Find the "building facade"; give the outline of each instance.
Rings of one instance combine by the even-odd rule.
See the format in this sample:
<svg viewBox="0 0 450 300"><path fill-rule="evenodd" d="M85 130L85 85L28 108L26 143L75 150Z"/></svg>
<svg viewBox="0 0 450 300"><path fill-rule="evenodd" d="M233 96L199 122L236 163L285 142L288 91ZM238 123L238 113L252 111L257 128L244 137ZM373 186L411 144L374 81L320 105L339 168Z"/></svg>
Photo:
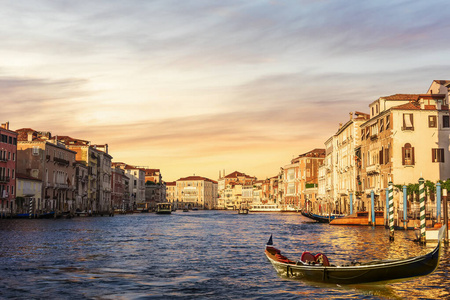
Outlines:
<svg viewBox="0 0 450 300"><path fill-rule="evenodd" d="M204 177L198 176L188 176L190 177L181 178L176 181L177 202L179 207L182 208L186 207L190 208L209 209L214 209L217 207L218 189L218 182Z"/></svg>
<svg viewBox="0 0 450 300"><path fill-rule="evenodd" d="M9 122L0 125L0 198L1 202L0 207L0 216L4 216L13 214L15 208L16 190L16 179L17 139L17 133L9 129Z"/></svg>

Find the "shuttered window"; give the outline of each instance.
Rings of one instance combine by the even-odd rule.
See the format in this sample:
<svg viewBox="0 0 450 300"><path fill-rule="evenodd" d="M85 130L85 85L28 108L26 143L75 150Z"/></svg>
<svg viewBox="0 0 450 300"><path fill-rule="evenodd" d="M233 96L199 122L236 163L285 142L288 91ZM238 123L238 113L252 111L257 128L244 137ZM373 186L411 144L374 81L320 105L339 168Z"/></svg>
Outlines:
<svg viewBox="0 0 450 300"><path fill-rule="evenodd" d="M433 148L432 151L432 162L444 162L444 149L442 148Z"/></svg>
<svg viewBox="0 0 450 300"><path fill-rule="evenodd" d="M414 147L410 146L412 145L408 143L407 142L403 148L402 146L402 164L405 165L413 165L415 164L414 153Z"/></svg>
<svg viewBox="0 0 450 300"><path fill-rule="evenodd" d="M404 113L403 116L403 130L414 130L414 125L413 114L409 113Z"/></svg>

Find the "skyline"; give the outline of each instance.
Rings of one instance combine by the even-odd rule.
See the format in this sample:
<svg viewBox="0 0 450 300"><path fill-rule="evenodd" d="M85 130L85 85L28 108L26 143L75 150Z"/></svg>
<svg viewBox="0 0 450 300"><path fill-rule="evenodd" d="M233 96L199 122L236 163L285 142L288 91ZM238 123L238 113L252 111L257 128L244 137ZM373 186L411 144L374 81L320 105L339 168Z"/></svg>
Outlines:
<svg viewBox="0 0 450 300"><path fill-rule="evenodd" d="M262 1L246 3L231 1L212 3L205 1L166 1L135 1L55 2L49 1L21 1L17 3L3 2L0 33L2 38L0 76L1 123L9 121L12 130L26 127L90 141L94 144L108 144L113 161L160 169L164 181L172 181L195 174L216 180L220 171L238 171L263 179L273 176L294 157L316 148L324 148L324 142L338 130L339 123L345 123L353 111L368 113L368 104L380 97L400 93L425 93L433 80L450 79L447 60L450 44L446 37L450 24L447 16L450 9L441 1L416 2L408 1L365 3L356 2L350 7L345 1Z"/></svg>

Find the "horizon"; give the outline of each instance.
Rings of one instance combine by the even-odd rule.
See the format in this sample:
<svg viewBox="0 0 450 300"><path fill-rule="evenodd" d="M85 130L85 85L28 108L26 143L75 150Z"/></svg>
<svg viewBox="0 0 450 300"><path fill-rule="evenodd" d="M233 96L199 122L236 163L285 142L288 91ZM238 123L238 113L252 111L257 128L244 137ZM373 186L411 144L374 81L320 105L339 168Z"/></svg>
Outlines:
<svg viewBox="0 0 450 300"><path fill-rule="evenodd" d="M170 182L193 174L215 180L224 168L227 174L237 171L262 179L273 177L295 157L316 148L324 148L324 142L338 130L340 124L349 120L349 113L357 111L368 113L368 105L380 97L396 94L424 94L433 80L450 80L447 59L450 43L445 37L450 24L447 4L443 1L420 2L410 1L348 4L344 1L311 2L307 0L294 3L279 1L209 3L205 1L180 2L176 1L108 1L61 3L39 0L5 4L0 14L3 62L0 71L0 123L10 121L10 129L30 128L90 141L94 144L108 144L113 161L160 170L164 181Z"/></svg>

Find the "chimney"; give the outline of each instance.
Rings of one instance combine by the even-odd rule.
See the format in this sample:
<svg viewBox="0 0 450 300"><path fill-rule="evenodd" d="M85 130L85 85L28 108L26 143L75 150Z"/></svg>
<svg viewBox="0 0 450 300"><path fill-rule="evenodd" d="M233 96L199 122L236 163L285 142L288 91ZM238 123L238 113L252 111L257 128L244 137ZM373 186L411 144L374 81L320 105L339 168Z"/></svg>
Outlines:
<svg viewBox="0 0 450 300"><path fill-rule="evenodd" d="M342 127L342 123L339 123L339 129L343 128Z"/></svg>
<svg viewBox="0 0 450 300"><path fill-rule="evenodd" d="M350 119L351 121L353 118L353 112L351 112L349 113Z"/></svg>
<svg viewBox="0 0 450 300"><path fill-rule="evenodd" d="M1 124L1 128L8 130L9 130L9 120L8 122Z"/></svg>
<svg viewBox="0 0 450 300"><path fill-rule="evenodd" d="M27 132L27 141L31 142L33 138L33 132L29 131L31 132Z"/></svg>
<svg viewBox="0 0 450 300"><path fill-rule="evenodd" d="M107 155L108 153L108 144L105 144L105 151Z"/></svg>

